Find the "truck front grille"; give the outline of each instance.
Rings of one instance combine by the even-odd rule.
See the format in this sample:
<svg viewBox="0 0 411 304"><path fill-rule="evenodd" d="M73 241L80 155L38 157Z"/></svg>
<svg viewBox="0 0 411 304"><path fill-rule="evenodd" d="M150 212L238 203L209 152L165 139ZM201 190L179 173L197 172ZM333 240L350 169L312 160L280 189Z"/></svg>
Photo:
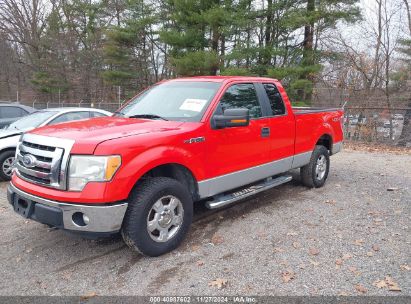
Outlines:
<svg viewBox="0 0 411 304"><path fill-rule="evenodd" d="M32 134L24 134L17 148L16 155L16 162L15 166L17 175L27 181L58 189L66 189L66 171L70 152L74 141L70 140L49 137Z"/></svg>
<svg viewBox="0 0 411 304"><path fill-rule="evenodd" d="M42 145L31 143L27 141L23 141L22 143L24 146L40 150L47 151L56 151L54 150L57 148L53 147Z"/></svg>

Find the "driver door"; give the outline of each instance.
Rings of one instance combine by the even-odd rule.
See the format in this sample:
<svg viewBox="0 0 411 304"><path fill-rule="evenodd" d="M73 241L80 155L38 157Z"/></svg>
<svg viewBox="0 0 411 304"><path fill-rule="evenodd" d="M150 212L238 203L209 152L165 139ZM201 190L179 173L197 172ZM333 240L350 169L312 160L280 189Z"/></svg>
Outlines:
<svg viewBox="0 0 411 304"><path fill-rule="evenodd" d="M232 127L217 129L211 127L207 136L207 142L208 170L207 174L210 179L218 176L218 184L214 185L210 190L214 192L222 189L222 187L233 185L240 176L236 172L243 170L247 170L247 172L240 172L243 180L247 181L247 176L256 174L252 168L260 165L269 162L270 133L269 124L269 119L264 117L264 109L258 97L256 88L253 83L239 83L229 86L220 100L214 115L222 115L225 109L240 108L247 108L250 112L250 122L248 126Z"/></svg>

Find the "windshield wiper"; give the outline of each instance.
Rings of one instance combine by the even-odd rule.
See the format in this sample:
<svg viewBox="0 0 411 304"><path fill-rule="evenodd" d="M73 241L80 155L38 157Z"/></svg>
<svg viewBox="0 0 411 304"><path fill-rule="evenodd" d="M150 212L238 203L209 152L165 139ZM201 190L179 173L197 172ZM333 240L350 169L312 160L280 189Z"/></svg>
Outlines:
<svg viewBox="0 0 411 304"><path fill-rule="evenodd" d="M129 118L140 118L157 119L161 119L166 121L169 120L165 118L158 115L152 114L135 114L137 115L126 116Z"/></svg>

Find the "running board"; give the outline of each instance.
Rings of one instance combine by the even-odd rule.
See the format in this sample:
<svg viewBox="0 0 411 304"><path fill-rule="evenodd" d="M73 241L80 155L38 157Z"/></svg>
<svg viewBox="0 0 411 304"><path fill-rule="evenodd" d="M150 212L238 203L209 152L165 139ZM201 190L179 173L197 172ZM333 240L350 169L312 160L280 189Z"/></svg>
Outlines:
<svg viewBox="0 0 411 304"><path fill-rule="evenodd" d="M214 200L206 202L205 204L208 209L214 209L222 207L240 200L250 196L269 189L283 184L292 180L292 176L282 176L275 178L266 179L258 184L253 185L235 192L217 197L214 198Z"/></svg>

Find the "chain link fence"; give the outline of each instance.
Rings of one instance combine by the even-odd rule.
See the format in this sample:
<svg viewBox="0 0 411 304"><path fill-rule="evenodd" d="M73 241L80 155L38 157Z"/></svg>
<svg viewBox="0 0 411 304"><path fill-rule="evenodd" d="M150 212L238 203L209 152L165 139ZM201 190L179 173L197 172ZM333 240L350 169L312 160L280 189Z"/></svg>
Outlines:
<svg viewBox="0 0 411 304"><path fill-rule="evenodd" d="M383 144L388 145L397 145L407 147L411 147L411 107L396 107L390 109L386 107L349 107L345 109L345 114L343 127L344 131L345 141ZM23 103L32 106L37 109L42 109L60 107L89 107L107 110L113 113L123 105L125 101L115 102L103 102L89 103L81 102L77 103L59 102L37 102L35 101L31 103L27 102Z"/></svg>
<svg viewBox="0 0 411 304"><path fill-rule="evenodd" d="M29 105L37 109L57 108L66 107L81 107L94 108L106 110L112 112L114 112L118 110L124 103L125 102L115 103L102 102L92 103L87 103L83 102L75 103L67 103L63 102L59 103L53 102L34 102L31 104L26 103L24 104Z"/></svg>
<svg viewBox="0 0 411 304"><path fill-rule="evenodd" d="M343 124L345 140L355 142L364 142L377 143L389 145L398 145L407 147L411 147L411 129L410 125L411 117L411 108L393 108L389 109L384 107L369 107L355 108L345 108L344 126ZM83 103L73 104L59 104L53 103L33 104L37 108L44 108L68 106L72 106L93 107L113 112L120 108L123 103L113 103L102 102L94 104L87 104Z"/></svg>
<svg viewBox="0 0 411 304"><path fill-rule="evenodd" d="M344 127L345 141L353 141L377 143L392 145L398 145L407 147L411 147L411 132L410 128L411 112L411 108L392 108L390 109L382 107L367 107L363 108L345 108Z"/></svg>

